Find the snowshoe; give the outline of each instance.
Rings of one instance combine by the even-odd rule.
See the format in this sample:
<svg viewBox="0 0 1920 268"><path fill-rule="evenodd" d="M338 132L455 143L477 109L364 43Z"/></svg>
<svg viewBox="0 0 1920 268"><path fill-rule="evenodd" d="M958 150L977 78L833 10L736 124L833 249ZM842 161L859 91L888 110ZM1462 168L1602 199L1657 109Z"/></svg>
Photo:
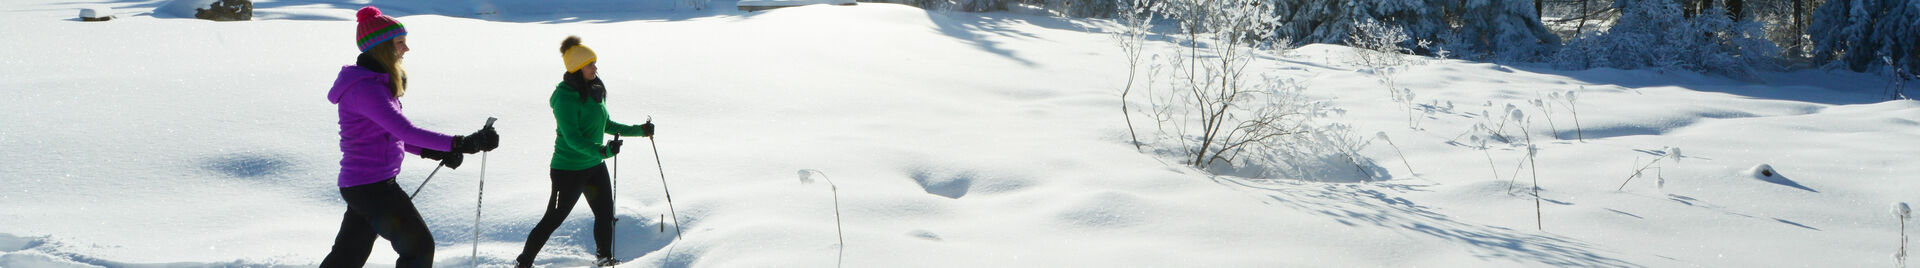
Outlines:
<svg viewBox="0 0 1920 268"><path fill-rule="evenodd" d="M595 262L594 267L612 267L618 265L623 261L610 257L601 257Z"/></svg>

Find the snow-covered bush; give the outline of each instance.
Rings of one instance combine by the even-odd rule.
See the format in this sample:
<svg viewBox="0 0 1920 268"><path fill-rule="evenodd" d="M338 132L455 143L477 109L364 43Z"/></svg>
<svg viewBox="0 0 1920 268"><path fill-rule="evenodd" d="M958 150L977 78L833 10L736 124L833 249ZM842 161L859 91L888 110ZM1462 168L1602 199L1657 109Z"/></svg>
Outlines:
<svg viewBox="0 0 1920 268"><path fill-rule="evenodd" d="M220 21L225 20L251 20L251 1L243 0L168 0L158 4L153 11L152 16L159 18L194 18Z"/></svg>
<svg viewBox="0 0 1920 268"><path fill-rule="evenodd" d="M1303 131L1296 135L1289 135L1279 139L1276 143L1285 148L1281 150L1269 150L1249 151L1232 167L1238 176L1263 178L1291 178L1322 182L1366 182L1376 180L1387 172L1376 163L1358 152L1371 145L1371 139L1357 134L1352 126L1332 121L1340 113L1337 109L1321 105L1307 105L1306 111L1310 111L1309 120L1303 124Z"/></svg>
<svg viewBox="0 0 1920 268"><path fill-rule="evenodd" d="M252 2L249 0L220 0L213 3L208 7L204 8L196 8L195 18L217 21L244 21L251 20L252 14Z"/></svg>
<svg viewBox="0 0 1920 268"><path fill-rule="evenodd" d="M1891 59L1891 66L1896 66L1910 74L1915 74L1914 70L1920 70L1920 1L1910 0L1829 0L1814 11L1812 23L1807 31L1813 42L1815 60L1823 62L1832 61L1854 71L1867 71L1880 65L1883 57Z"/></svg>
<svg viewBox="0 0 1920 268"><path fill-rule="evenodd" d="M1765 31L1758 22L1734 22L1724 15L1696 16L1690 19L1683 18L1680 6L1670 0L1625 0L1615 3L1623 12L1616 25L1601 33L1569 42L1558 52L1554 60L1557 65L1566 68L1596 68L1682 70L1720 74L1745 79L1755 78L1754 72L1775 65L1779 49L1764 37ZM1706 14L1726 14L1722 9L1711 9Z"/></svg>
<svg viewBox="0 0 1920 268"><path fill-rule="evenodd" d="M1251 67L1263 57L1284 54L1274 50L1283 48L1286 41L1272 36L1273 7L1260 0L1171 0L1158 5L1155 10L1177 22L1177 32L1169 34L1177 46L1169 52L1165 64L1170 74L1167 90L1151 93L1151 104L1160 132L1174 140L1189 165L1205 169L1220 163L1237 163L1248 152L1285 151L1284 137L1303 132L1307 114L1302 83L1272 76L1267 68Z"/></svg>
<svg viewBox="0 0 1920 268"><path fill-rule="evenodd" d="M1374 75L1385 88L1393 100L1402 104L1408 116L1409 128L1417 128L1414 113L1416 106L1413 102L1413 94L1410 88L1398 87L1395 76L1403 67L1411 62L1406 55L1413 51L1401 45L1410 40L1404 29L1364 19L1359 23L1354 25L1346 41L1355 53L1349 63Z"/></svg>
<svg viewBox="0 0 1920 268"><path fill-rule="evenodd" d="M1363 17L1361 21L1352 25L1353 29L1349 30L1348 35L1344 40L1345 44L1353 49L1355 55L1351 63L1363 68L1372 69L1377 72L1407 64L1406 54L1411 54L1412 50L1402 46L1411 40L1404 29L1390 25L1385 24Z"/></svg>

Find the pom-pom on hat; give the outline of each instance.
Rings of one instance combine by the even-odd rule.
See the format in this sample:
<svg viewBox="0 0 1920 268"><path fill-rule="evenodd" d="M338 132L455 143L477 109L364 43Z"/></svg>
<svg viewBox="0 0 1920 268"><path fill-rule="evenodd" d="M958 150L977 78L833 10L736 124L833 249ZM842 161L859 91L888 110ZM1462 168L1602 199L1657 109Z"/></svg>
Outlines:
<svg viewBox="0 0 1920 268"><path fill-rule="evenodd" d="M361 52L366 52L376 45L407 34L404 26L392 17L384 15L377 7L367 6L358 10L357 19L356 44Z"/></svg>

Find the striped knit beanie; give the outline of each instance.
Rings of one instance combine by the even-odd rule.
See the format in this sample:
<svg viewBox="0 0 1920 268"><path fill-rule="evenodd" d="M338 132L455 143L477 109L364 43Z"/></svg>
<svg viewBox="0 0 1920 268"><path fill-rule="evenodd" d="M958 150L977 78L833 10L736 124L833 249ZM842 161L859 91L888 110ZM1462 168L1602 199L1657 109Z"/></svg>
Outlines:
<svg viewBox="0 0 1920 268"><path fill-rule="evenodd" d="M384 15L377 7L367 6L357 10L357 21L356 44L361 52L366 52L376 45L407 34L405 27L392 17Z"/></svg>

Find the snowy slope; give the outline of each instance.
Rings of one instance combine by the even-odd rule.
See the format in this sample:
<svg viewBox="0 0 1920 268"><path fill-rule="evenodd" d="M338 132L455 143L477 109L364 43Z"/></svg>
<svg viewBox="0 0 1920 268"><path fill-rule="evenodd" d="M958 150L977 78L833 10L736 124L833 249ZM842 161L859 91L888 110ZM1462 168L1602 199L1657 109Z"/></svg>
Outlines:
<svg viewBox="0 0 1920 268"><path fill-rule="evenodd" d="M577 34L600 53L613 119L634 124L652 117L662 134L655 140L680 220L669 219L649 141L633 140L620 160L618 255L640 266L830 266L836 259L833 195L825 184L801 182L797 170L820 169L838 185L848 267L1542 267L1865 267L1889 265L1899 234L1887 203L1920 201L1915 157L1920 103L1875 99L1885 81L1869 75L1812 71L1770 74L1765 84L1688 74L1611 70L1570 71L1436 59L1408 68L1399 81L1435 107L1410 130L1405 111L1366 73L1344 63L1348 48L1316 44L1260 66L1313 83L1308 93L1349 111L1336 119L1364 133L1385 132L1401 151L1375 141L1361 151L1388 179L1370 183L1319 183L1326 178L1211 177L1168 158L1134 151L1115 107L1126 69L1102 22L1017 15L931 12L898 5L812 6L742 14L718 0L702 12L650 7L621 12L566 13L555 7L500 8L497 14L474 14L468 1L380 2L409 27L407 115L425 128L455 134L473 132L487 116L501 117L502 148L488 155L478 259L469 258L481 162L440 172L415 202L435 232L440 266L505 265L516 254L544 205L553 121L544 101L559 78L558 39ZM1 267L179 266L312 266L327 252L344 206L333 186L339 156L333 107L323 97L339 65L352 63L350 1L262 2L258 21L229 23L153 18L158 2L108 2L122 19L92 24L70 19L83 3L29 1L0 8L0 88L0 158L0 254ZM1526 100L1577 90L1580 131L1571 130L1572 112L1555 105L1553 128L1537 119L1527 126L1537 146L1545 231L1536 229L1530 195L1507 191L1515 173L1525 189L1535 169L1516 169L1525 148L1498 143L1484 153L1465 144L1479 113L1513 103L1541 116ZM582 205L556 234L539 261L543 265L582 266L591 258L590 214ZM1683 148L1682 158L1661 160L1658 171L1615 190L1627 176L1669 147ZM409 157L399 182L411 191L432 169L432 162ZM1756 180L1747 169L1770 163L1785 179ZM379 245L369 263L391 263L394 254ZM603 2L577 1L552 6L611 9Z"/></svg>

